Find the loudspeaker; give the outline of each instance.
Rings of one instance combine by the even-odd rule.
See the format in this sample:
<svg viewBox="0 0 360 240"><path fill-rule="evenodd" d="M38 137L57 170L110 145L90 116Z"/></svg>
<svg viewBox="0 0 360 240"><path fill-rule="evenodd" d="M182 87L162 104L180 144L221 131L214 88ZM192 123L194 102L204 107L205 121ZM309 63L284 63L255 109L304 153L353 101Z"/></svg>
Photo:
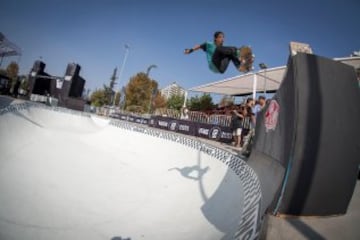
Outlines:
<svg viewBox="0 0 360 240"><path fill-rule="evenodd" d="M83 96L82 95L85 82L86 81L79 76L76 77L73 77L71 84L69 95L71 97L75 97L75 98Z"/></svg>
<svg viewBox="0 0 360 240"><path fill-rule="evenodd" d="M65 74L65 77L67 76L71 78L72 79L67 79L65 78L65 80L70 80L76 78L78 76L79 76L80 69L81 69L80 65L73 63L69 63L71 64L68 64Z"/></svg>
<svg viewBox="0 0 360 240"><path fill-rule="evenodd" d="M38 60L36 61L35 61L33 65L32 72L41 73L43 73L46 65L45 63L39 60Z"/></svg>

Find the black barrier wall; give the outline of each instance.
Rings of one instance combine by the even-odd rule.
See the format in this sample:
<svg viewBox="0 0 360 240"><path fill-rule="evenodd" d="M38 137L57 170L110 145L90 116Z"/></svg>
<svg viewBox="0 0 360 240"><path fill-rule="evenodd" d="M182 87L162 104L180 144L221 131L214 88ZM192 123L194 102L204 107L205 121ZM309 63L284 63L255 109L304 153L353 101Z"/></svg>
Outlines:
<svg viewBox="0 0 360 240"><path fill-rule="evenodd" d="M200 137L206 139L227 143L232 143L232 131L230 127L226 127L213 124L199 123L187 120L171 118L167 117L159 116L151 116L151 118L146 118L138 116L133 116L125 114L117 114L116 117L121 120L143 124L153 127L166 130L184 134L192 136Z"/></svg>
<svg viewBox="0 0 360 240"><path fill-rule="evenodd" d="M275 214L302 215L324 215L345 214L356 183L358 167L360 160L360 136L359 132L360 110L358 104L360 100L360 94L357 84L354 68L345 64L321 57L302 53L298 53L297 55L289 59L287 73L282 84L270 104L258 115L256 130L256 138L254 142L253 151L248 161L260 178L263 198L262 203L262 213L267 209Z"/></svg>
<svg viewBox="0 0 360 240"><path fill-rule="evenodd" d="M232 132L230 127L226 127L212 124L200 123L189 121L188 120L174 119L166 117L158 116L152 116L150 122L150 126L151 126L181 133L194 136L208 139L222 142L226 143L230 143L232 140Z"/></svg>

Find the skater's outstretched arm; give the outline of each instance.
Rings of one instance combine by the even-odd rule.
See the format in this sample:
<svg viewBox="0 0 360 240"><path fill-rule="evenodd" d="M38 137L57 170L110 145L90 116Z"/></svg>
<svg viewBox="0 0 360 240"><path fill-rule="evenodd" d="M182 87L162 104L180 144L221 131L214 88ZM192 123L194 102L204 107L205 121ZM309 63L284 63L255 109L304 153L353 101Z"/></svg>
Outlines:
<svg viewBox="0 0 360 240"><path fill-rule="evenodd" d="M195 45L193 48L189 49L185 49L184 52L185 54L189 54L192 53L192 52L203 48L203 46L201 45Z"/></svg>

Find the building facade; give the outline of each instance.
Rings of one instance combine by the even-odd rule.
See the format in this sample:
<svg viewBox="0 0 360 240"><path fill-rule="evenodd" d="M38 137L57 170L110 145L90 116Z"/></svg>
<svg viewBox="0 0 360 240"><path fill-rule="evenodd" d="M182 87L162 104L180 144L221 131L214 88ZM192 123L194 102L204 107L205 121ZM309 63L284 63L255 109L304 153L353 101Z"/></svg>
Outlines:
<svg viewBox="0 0 360 240"><path fill-rule="evenodd" d="M185 89L180 86L175 82L173 82L173 83L165 87L160 90L162 96L168 99L173 96L176 95L184 96L185 94Z"/></svg>

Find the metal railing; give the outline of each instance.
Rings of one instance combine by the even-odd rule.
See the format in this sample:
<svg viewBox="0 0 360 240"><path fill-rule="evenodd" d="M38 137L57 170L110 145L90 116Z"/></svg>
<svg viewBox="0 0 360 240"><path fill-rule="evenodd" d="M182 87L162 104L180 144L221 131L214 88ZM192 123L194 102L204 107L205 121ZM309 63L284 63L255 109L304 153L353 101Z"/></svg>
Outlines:
<svg viewBox="0 0 360 240"><path fill-rule="evenodd" d="M92 108L92 112L94 112L99 115L111 117L115 117L119 114L123 114L131 116L136 116L150 119L151 115L156 116L162 116L177 119L183 119L179 110L163 108L156 109L152 114L139 114L127 111L112 107L95 107L97 108ZM189 111L187 115L188 115L186 119L189 121L212 124L226 127L230 126L231 122L231 116L223 114L211 114L209 115L203 112L197 111Z"/></svg>

